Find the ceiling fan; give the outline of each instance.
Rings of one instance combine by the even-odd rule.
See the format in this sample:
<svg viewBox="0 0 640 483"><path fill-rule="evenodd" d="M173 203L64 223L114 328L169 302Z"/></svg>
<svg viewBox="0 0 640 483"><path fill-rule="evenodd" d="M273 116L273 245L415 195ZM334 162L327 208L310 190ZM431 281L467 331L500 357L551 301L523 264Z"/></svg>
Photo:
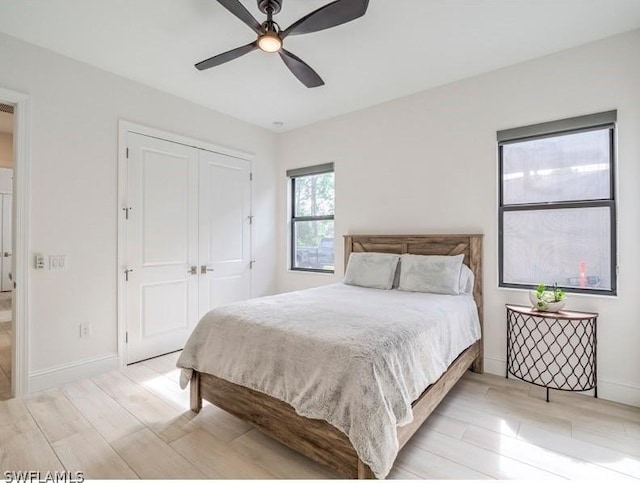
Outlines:
<svg viewBox="0 0 640 483"><path fill-rule="evenodd" d="M267 16L267 20L261 24L253 16L238 0L216 0L223 6L252 29L259 36L256 40L246 45L212 57L195 64L196 69L205 70L235 59L260 48L263 52L278 53L285 64L294 75L308 88L324 85L324 81L314 70L297 56L283 48L283 41L287 36L311 33L331 28L354 20L364 15L368 6L369 0L337 0L322 7L301 18L283 31L273 20L273 16L279 13L282 7L282 0L257 0L259 10Z"/></svg>

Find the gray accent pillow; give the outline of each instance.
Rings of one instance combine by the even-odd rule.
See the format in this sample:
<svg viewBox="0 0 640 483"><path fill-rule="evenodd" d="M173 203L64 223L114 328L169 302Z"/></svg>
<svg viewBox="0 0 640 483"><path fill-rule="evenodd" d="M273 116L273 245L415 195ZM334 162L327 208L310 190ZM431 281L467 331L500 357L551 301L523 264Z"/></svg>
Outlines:
<svg viewBox="0 0 640 483"><path fill-rule="evenodd" d="M432 255L419 255L405 254L401 256L401 266L399 290L414 292L423 292L456 295L460 293L460 278L462 263L465 255L448 256Z"/></svg>
<svg viewBox="0 0 640 483"><path fill-rule="evenodd" d="M345 284L388 290L392 288L397 266L400 259L400 255L382 253L366 252L364 253L351 253L349 259L344 280Z"/></svg>

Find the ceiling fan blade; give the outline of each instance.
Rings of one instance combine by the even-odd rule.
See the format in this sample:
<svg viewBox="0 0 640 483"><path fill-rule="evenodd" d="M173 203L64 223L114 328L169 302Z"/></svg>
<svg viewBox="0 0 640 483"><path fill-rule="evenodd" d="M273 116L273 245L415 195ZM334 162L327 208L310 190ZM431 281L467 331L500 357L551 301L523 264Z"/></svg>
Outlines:
<svg viewBox="0 0 640 483"><path fill-rule="evenodd" d="M354 20L364 15L368 9L369 0L337 0L314 11L298 20L280 34L282 39L289 35L295 35L311 33L334 27Z"/></svg>
<svg viewBox="0 0 640 483"><path fill-rule="evenodd" d="M289 69L306 87L311 88L324 85L324 81L320 77L312 68L294 54L283 49L282 48L279 52L280 57Z"/></svg>
<svg viewBox="0 0 640 483"><path fill-rule="evenodd" d="M255 33L260 34L265 32L262 26L245 7L241 4L239 0L217 0L220 4L251 28Z"/></svg>
<svg viewBox="0 0 640 483"><path fill-rule="evenodd" d="M194 65L199 70L205 70L217 66L235 59L244 55L258 48L257 46L257 42L253 42L246 45L209 58Z"/></svg>

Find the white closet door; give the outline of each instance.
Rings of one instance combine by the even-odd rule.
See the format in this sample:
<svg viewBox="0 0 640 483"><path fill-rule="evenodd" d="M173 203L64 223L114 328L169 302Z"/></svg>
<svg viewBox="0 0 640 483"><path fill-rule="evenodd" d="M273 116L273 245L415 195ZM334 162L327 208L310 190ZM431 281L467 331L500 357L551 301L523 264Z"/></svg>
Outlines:
<svg viewBox="0 0 640 483"><path fill-rule="evenodd" d="M1 285L1 291L13 291L13 282L10 280L9 275L12 270L12 194L4 194L2 197L2 220L1 224L2 234L2 262Z"/></svg>
<svg viewBox="0 0 640 483"><path fill-rule="evenodd" d="M128 162L128 204L130 208L126 225L126 269L130 270L126 284L127 350L127 361L130 363L181 349L198 320L198 149L145 136L129 133L127 137L129 151Z"/></svg>
<svg viewBox="0 0 640 483"><path fill-rule="evenodd" d="M201 271L200 280L200 316L218 306L248 299L251 294L250 252L251 248L251 198L250 165L248 161L201 150L200 155L200 227L199 254Z"/></svg>

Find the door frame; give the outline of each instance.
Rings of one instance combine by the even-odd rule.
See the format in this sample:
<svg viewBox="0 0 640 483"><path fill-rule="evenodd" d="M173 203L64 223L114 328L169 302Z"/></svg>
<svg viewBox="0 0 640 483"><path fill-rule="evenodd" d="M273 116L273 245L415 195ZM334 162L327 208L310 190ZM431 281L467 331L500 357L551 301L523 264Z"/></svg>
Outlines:
<svg viewBox="0 0 640 483"><path fill-rule="evenodd" d="M31 168L30 153L31 129L30 119L31 115L31 100L30 95L0 87L0 101L14 105L13 162L13 235L13 271L14 285L12 345L12 369L11 380L13 397L18 397L28 393L29 357L29 330L30 326L29 311L31 266L30 261L30 172Z"/></svg>
<svg viewBox="0 0 640 483"><path fill-rule="evenodd" d="M126 336L126 291L124 271L126 260L126 221L123 210L127 202L127 133L133 133L142 135L217 153L244 160L250 162L250 171L253 172L255 154L197 139L156 128L120 119L118 123L118 190L116 211L117 216L117 349L119 361L121 368L127 364ZM252 225L250 236L251 241L250 250L253 254L253 227ZM251 187L251 196L253 200L253 187Z"/></svg>

